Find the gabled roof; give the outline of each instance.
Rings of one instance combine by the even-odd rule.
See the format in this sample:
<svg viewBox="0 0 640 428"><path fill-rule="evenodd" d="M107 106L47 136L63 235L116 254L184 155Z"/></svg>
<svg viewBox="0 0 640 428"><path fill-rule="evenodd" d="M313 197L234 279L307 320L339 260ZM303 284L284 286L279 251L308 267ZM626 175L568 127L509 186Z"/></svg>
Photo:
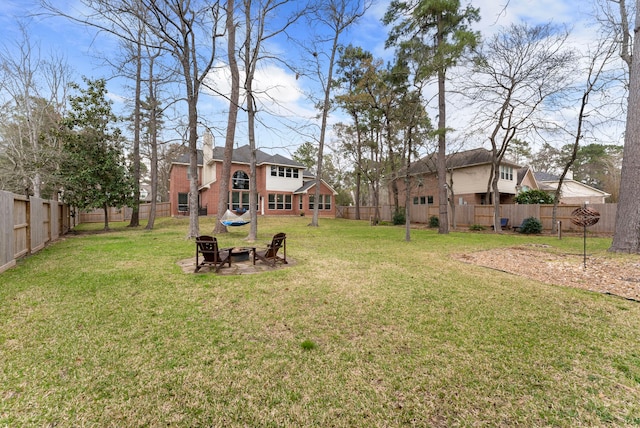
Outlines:
<svg viewBox="0 0 640 428"><path fill-rule="evenodd" d="M295 194L304 193L308 192L309 189L315 185L315 180L311 180L304 182L304 183L300 188L296 189L293 193Z"/></svg>
<svg viewBox="0 0 640 428"><path fill-rule="evenodd" d="M541 190L550 191L555 191L558 186L560 177L556 175L545 172L534 172L534 176ZM571 185L575 193L578 189L582 189L581 194L589 195L598 194L606 197L611 196L609 193L600 190L576 180L565 177L563 181L563 190Z"/></svg>
<svg viewBox="0 0 640 428"><path fill-rule="evenodd" d="M447 169L455 169L492 163L492 151L482 148L453 153L446 156L446 161ZM436 173L437 158L437 154L432 154L418 160L412 164L409 170L409 175ZM516 163L504 158L501 164L515 167L519 167Z"/></svg>
<svg viewBox="0 0 640 428"><path fill-rule="evenodd" d="M172 165L175 164L180 164L189 165L190 161L190 154L188 153L184 153L186 154L183 154L178 158L176 160L172 161ZM202 167L203 161L203 151L201 150L197 150L197 164Z"/></svg>
<svg viewBox="0 0 640 428"><path fill-rule="evenodd" d="M529 172L531 168L528 166L524 166L526 167L519 168L517 171L517 184L520 185L528 172Z"/></svg>
<svg viewBox="0 0 640 428"><path fill-rule="evenodd" d="M278 154L274 155L270 155L256 148L256 157L257 165L267 164L270 165L289 166L304 169L304 165L296 161L287 158ZM249 144L233 149L232 156L232 163L250 164L250 151ZM213 160L222 162L224 158L224 147L213 147ZM189 154L187 153L172 163L183 164L189 164ZM198 160L198 165L203 166L203 150L197 150Z"/></svg>
<svg viewBox="0 0 640 428"><path fill-rule="evenodd" d="M312 179L312 180L305 181L301 187L297 189L293 192L295 194L308 193L310 189L314 187L316 183L316 179ZM325 181L321 179L321 182L335 195L337 195L337 192Z"/></svg>
<svg viewBox="0 0 640 428"><path fill-rule="evenodd" d="M542 171L538 172L534 172L534 176L536 180L536 181L540 182L547 181L557 181L559 180L559 176L547 172L543 172Z"/></svg>

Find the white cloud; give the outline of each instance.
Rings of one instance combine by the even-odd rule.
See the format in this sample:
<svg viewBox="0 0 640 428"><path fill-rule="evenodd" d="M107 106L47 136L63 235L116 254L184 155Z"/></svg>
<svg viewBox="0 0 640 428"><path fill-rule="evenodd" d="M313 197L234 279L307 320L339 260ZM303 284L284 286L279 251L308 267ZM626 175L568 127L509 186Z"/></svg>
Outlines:
<svg viewBox="0 0 640 428"><path fill-rule="evenodd" d="M262 66L256 70L252 84L253 92L259 111L272 115L286 117L297 115L303 119L313 116L314 112L309 106L302 85L303 79L291 72L274 64ZM231 72L226 64L218 63L208 77L207 84L214 91L209 91L223 106L227 105L231 90ZM241 69L240 74L240 83L244 82L246 75ZM246 92L240 91L241 103L244 103Z"/></svg>

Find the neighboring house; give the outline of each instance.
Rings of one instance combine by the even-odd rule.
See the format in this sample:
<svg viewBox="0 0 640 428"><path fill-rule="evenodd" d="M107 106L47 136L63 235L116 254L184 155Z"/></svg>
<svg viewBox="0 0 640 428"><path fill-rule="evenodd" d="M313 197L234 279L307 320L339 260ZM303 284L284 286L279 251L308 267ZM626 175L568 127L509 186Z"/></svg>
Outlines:
<svg viewBox="0 0 640 428"><path fill-rule="evenodd" d="M258 196L257 209L259 215L312 215L315 202L315 178L305 174L304 165L280 155L270 155L256 149L256 179ZM219 186L223 160L224 147L212 147L211 143L206 141L202 150L198 150L198 183L200 215L217 215L218 199L221 190ZM249 210L249 192L250 152L249 145L233 149L228 209L235 211ZM189 176L188 172L189 154L172 163L170 173L170 188L171 216L188 215ZM322 180L319 201L319 215L323 217L335 217L335 191Z"/></svg>
<svg viewBox="0 0 640 428"><path fill-rule="evenodd" d="M517 187L518 193L530 190L538 190L539 188L538 182L536 181L534 169L529 166L520 168L517 172Z"/></svg>
<svg viewBox="0 0 640 428"><path fill-rule="evenodd" d="M453 191L448 193L458 205L475 204L493 204L493 190L487 201L487 189L492 169L492 154L489 150L482 148L470 150L451 154L446 156L447 172L447 182ZM438 183L436 171L437 155L436 154L420 159L410 166L408 175L410 183L410 200L413 205L424 205L439 204L438 197ZM498 186L500 203L513 203L515 196L518 192L517 183L517 172L520 167L515 163L504 158L500 165ZM405 181L407 174L403 170L396 180L400 204L404 206L405 190Z"/></svg>
<svg viewBox="0 0 640 428"><path fill-rule="evenodd" d="M147 183L141 183L140 186L140 199L139 197L140 202L151 202L151 185ZM158 203L160 200L160 198L158 194Z"/></svg>
<svg viewBox="0 0 640 428"><path fill-rule="evenodd" d="M560 204L601 204L605 203L610 194L574 180L572 172L568 172L563 181L560 196ZM543 172L535 172L534 175L539 189L553 195L558 187L559 181L559 176Z"/></svg>

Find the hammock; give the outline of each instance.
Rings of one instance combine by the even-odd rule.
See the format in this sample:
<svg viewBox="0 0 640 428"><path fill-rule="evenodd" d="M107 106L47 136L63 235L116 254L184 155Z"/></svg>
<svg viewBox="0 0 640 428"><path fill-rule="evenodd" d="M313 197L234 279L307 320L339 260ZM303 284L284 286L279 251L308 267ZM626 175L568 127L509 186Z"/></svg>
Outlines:
<svg viewBox="0 0 640 428"><path fill-rule="evenodd" d="M250 212L248 211L244 212L242 215L238 215L228 209L222 217L221 216L220 222L225 226L242 226L246 224L250 223Z"/></svg>

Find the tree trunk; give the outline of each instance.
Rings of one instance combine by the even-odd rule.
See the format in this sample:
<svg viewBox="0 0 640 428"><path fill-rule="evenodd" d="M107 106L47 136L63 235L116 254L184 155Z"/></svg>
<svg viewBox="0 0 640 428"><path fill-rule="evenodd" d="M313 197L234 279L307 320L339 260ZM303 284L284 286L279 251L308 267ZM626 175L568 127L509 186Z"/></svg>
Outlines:
<svg viewBox="0 0 640 428"><path fill-rule="evenodd" d="M356 174L356 181L355 204L355 217L356 221L361 219L360 207L361 203L360 198L361 200L361 190L362 176L360 171L359 170ZM360 169L360 166L356 166L356 168Z"/></svg>
<svg viewBox="0 0 640 428"><path fill-rule="evenodd" d="M151 205L146 230L152 230L154 226L157 207L158 183L158 152L157 129L157 102L155 94L154 83L153 60L151 58L149 68L149 100L150 104L149 123L148 131L150 140L151 157L150 162L151 194Z"/></svg>
<svg viewBox="0 0 640 428"><path fill-rule="evenodd" d="M622 167L618 207L617 207L615 231L612 245L609 250L615 252L640 253L640 119L640 62L635 54L631 63L629 78L629 93ZM638 36L640 29L640 0L636 0L636 17L634 34ZM634 53L640 52L640 37L634 37L633 48Z"/></svg>
<svg viewBox="0 0 640 428"><path fill-rule="evenodd" d="M224 155L220 180L219 195L217 210L217 220L214 229L214 233L228 233L227 227L219 221L226 211L228 206L229 198L229 184L231 176L232 157L237 121L239 97L239 73L236 52L236 27L233 19L234 15L234 0L227 1L227 9L226 26L228 34L227 45L229 65L231 76L231 90L225 142Z"/></svg>
<svg viewBox="0 0 640 428"><path fill-rule="evenodd" d="M390 179L392 190L394 209L395 212L398 212L399 208L399 193L396 179L398 175L396 165L395 154L393 148L392 142L391 127L390 121L387 114L385 122L386 134L387 134L386 138L388 146L388 161L390 164Z"/></svg>
<svg viewBox="0 0 640 428"><path fill-rule="evenodd" d="M450 172L450 177L448 185L448 188L450 192L450 205L452 224L452 228L455 230L457 227L456 215L455 202L455 194L453 190L453 169L451 169Z"/></svg>
<svg viewBox="0 0 640 428"><path fill-rule="evenodd" d="M449 234L448 207L448 193L446 175L446 115L445 92L445 72L439 69L438 74L438 104L439 108L438 129L438 157L437 163L438 185L439 205L439 234Z"/></svg>
<svg viewBox="0 0 640 428"><path fill-rule="evenodd" d="M141 122L140 118L141 112L141 91L142 55L141 49L142 47L139 41L137 47L136 68L136 75L134 101L134 113L133 122L134 126L133 145L133 157L134 191L132 211L132 215L128 227L139 227L140 187L141 170L140 163L140 138Z"/></svg>
<svg viewBox="0 0 640 428"><path fill-rule="evenodd" d="M360 209L361 201L361 187L362 177L361 173L362 159L362 133L360 127L359 121L357 115L355 119L357 146L356 179L355 204L355 219L360 221L361 217Z"/></svg>
<svg viewBox="0 0 640 428"><path fill-rule="evenodd" d="M319 215L319 200L321 184L322 169L324 146L328 116L331 106L330 99L331 89L333 82L333 70L339 40L340 30L336 29L333 40L328 67L328 74L324 89L324 99L322 107L322 115L319 141L318 148L318 155L316 169L316 183L314 197L314 207L312 221L310 226L318 227L319 223L318 219Z"/></svg>
<svg viewBox="0 0 640 428"><path fill-rule="evenodd" d="M493 201L494 211L494 229L496 233L502 232L501 226L500 205L500 196L498 184L500 171L498 166L494 165L493 179L492 184ZM494 156L494 160L499 165L501 159L497 159L496 160Z"/></svg>
<svg viewBox="0 0 640 428"><path fill-rule="evenodd" d="M252 88L250 85L247 89L247 95L248 133L250 149L250 172L249 177L250 181L249 192L249 200L251 221L250 226L250 231L246 241L253 242L257 239L257 204L258 200L257 189L257 181L256 177L257 171L256 165L257 161L256 156L255 131L255 109Z"/></svg>
<svg viewBox="0 0 640 428"><path fill-rule="evenodd" d="M199 209L198 176L197 149L197 100L192 94L189 98L188 102L189 116L189 156L190 160L189 165L190 180L189 207L189 213L190 221L189 225L188 238L196 238L199 234Z"/></svg>
<svg viewBox="0 0 640 428"><path fill-rule="evenodd" d="M181 59L185 78L185 87L187 96L188 114L188 132L189 172L190 178L189 182L190 186L189 199L189 228L187 238L195 238L199 236L199 207L198 174L198 165L197 146L198 134L197 130L198 122L198 113L197 109L199 85L197 80L196 71L193 71L195 77L191 77L191 48L189 44L185 43L184 55Z"/></svg>
<svg viewBox="0 0 640 428"><path fill-rule="evenodd" d="M410 213L411 191L410 193L411 179L409 173L411 165L411 158L412 146L411 142L413 137L412 136L411 127L408 131L407 142L406 172L404 179L405 187L405 231L405 241L409 243L411 239L410 228L411 221L410 217L411 211Z"/></svg>
<svg viewBox="0 0 640 428"><path fill-rule="evenodd" d="M108 217L109 211L109 207L107 203L106 202L103 204L104 216L104 231L108 231L109 229L109 215Z"/></svg>

